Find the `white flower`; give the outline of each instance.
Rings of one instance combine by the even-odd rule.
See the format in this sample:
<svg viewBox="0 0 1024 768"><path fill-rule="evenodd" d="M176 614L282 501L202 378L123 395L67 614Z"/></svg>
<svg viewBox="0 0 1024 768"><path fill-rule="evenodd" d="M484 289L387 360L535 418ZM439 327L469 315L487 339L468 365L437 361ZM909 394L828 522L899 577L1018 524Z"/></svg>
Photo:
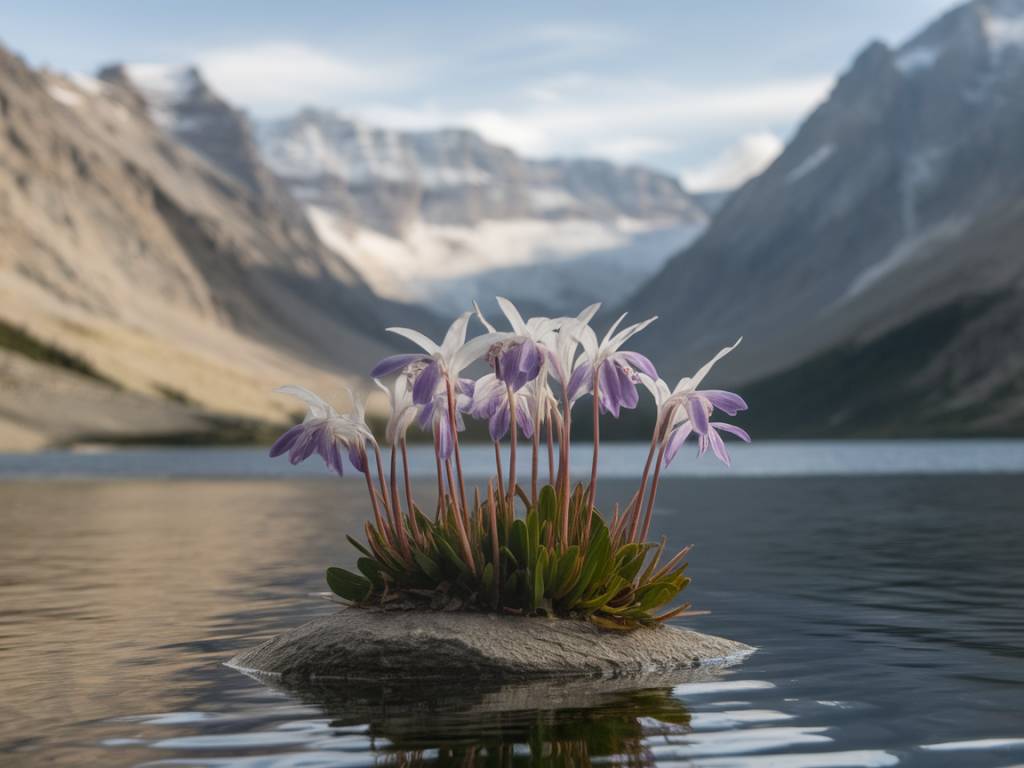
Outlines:
<svg viewBox="0 0 1024 768"><path fill-rule="evenodd" d="M466 341L467 325L473 312L465 312L452 323L440 346L415 329L393 327L386 329L413 342L423 350L423 354L408 354L392 356L381 361L370 374L375 378L404 369L418 361L426 364L416 377L413 387L413 401L420 406L430 402L444 378L454 383L463 370L486 353L492 344L504 338L507 334L487 333Z"/></svg>
<svg viewBox="0 0 1024 768"><path fill-rule="evenodd" d="M289 429L275 442L270 451L271 458L288 452L291 463L296 464L308 458L315 452L321 455L328 467L341 476L343 470L339 446L346 448L352 465L361 472L366 472L366 442L376 445L374 437L365 420L365 406L350 389L346 387L352 403L352 413L340 414L329 404L314 393L302 387L289 385L273 391L295 397L306 403L308 410L303 422Z"/></svg>

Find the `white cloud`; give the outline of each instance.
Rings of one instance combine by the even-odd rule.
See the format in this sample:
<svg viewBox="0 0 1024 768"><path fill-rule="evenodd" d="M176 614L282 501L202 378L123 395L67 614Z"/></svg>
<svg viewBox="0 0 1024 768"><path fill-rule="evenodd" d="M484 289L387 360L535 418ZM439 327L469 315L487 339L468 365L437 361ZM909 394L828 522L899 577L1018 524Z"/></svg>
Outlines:
<svg viewBox="0 0 1024 768"><path fill-rule="evenodd" d="M488 139L529 155L603 155L618 159L643 161L685 150L688 143L700 139L705 143L720 135L752 134L761 136L748 151L768 155L764 135L767 126L794 121L803 116L826 96L834 80L830 77L814 77L789 80L740 83L722 87L688 88L654 80L596 78L576 73L536 83L520 91L511 103L486 109L462 111L433 107L423 110L402 110L402 123L422 128L440 125L466 125L479 131ZM361 113L370 118L387 115L388 110L379 106Z"/></svg>
<svg viewBox="0 0 1024 768"><path fill-rule="evenodd" d="M826 96L834 80L830 75L730 83L686 85L653 77L632 76L604 77L570 66L545 77L477 95L460 90L461 74L442 62L405 60L381 53L380 62L345 57L301 43L278 41L208 50L194 57L214 88L231 101L262 115L278 114L310 104L335 109L385 127L422 130L443 127L468 127L478 131L489 140L530 156L593 155L620 161L685 167L694 145L720 145L721 136L760 135L762 140L733 150L731 158L715 158L715 164L686 169L694 186L718 183L716 177L739 178L749 171L720 171L726 167L757 168L757 158L770 154L763 131L795 122ZM608 42L614 35L601 28L569 28L551 25L532 30L534 41L591 43ZM437 83L449 83L437 91Z"/></svg>
<svg viewBox="0 0 1024 768"><path fill-rule="evenodd" d="M695 192L727 190L738 186L767 167L782 152L784 145L780 138L769 132L759 132L742 136L737 142L728 147L717 156L705 163L684 170L681 175L682 182L688 190Z"/></svg>
<svg viewBox="0 0 1024 768"><path fill-rule="evenodd" d="M611 138L607 142L593 144L593 150L595 155L608 158L621 163L641 161L648 158L670 152L674 148L672 143L663 139L646 136L634 136L624 135L619 137Z"/></svg>
<svg viewBox="0 0 1024 768"><path fill-rule="evenodd" d="M240 46L219 48L202 52L196 56L196 63L215 89L231 100L256 111L291 109L304 104L331 105L353 95L383 92L410 86L416 81L413 68L393 63L387 66L347 59L302 43L283 41L269 41Z"/></svg>

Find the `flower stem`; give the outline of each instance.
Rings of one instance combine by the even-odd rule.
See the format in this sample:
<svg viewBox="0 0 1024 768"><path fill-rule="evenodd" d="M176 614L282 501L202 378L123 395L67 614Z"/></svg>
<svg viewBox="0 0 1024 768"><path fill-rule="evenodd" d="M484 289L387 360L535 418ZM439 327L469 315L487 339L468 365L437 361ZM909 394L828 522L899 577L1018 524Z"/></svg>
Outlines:
<svg viewBox="0 0 1024 768"><path fill-rule="evenodd" d="M640 540L646 540L652 519L653 507L655 501L664 455L666 448L666 443L662 442L661 446L658 452L654 475L652 479L650 496L648 502L646 511Z"/></svg>
<svg viewBox="0 0 1024 768"><path fill-rule="evenodd" d="M408 559L411 555L408 538L403 519L401 506L398 493L397 476L397 454L396 447L392 444L390 454L390 470L389 481L393 516L400 545L404 556Z"/></svg>
<svg viewBox="0 0 1024 768"><path fill-rule="evenodd" d="M493 592L492 601L494 608L498 607L500 596L500 578L501 574L500 561L500 545L498 533L496 504L493 484L489 479L487 489L488 497L487 501L488 507L491 538L493 577Z"/></svg>
<svg viewBox="0 0 1024 768"><path fill-rule="evenodd" d="M508 505L510 510L514 510L514 505L516 482L517 427L515 398L511 387L507 385L508 401L510 412L510 448L508 492Z"/></svg>
<svg viewBox="0 0 1024 768"><path fill-rule="evenodd" d="M459 489L459 496L461 503L462 513L468 520L468 512L462 467L460 446L459 442L455 409L455 401L453 385L450 379L446 375L446 384L448 408L448 414L452 436Z"/></svg>
<svg viewBox="0 0 1024 768"><path fill-rule="evenodd" d="M504 499L505 495L504 490L503 467L502 465L500 445L498 441L494 441L494 447L497 476L497 487L499 499L500 498Z"/></svg>
<svg viewBox="0 0 1024 768"><path fill-rule="evenodd" d="M589 535L596 492L596 484L598 472L599 447L600 443L599 422L599 366L595 366L593 377L593 450L590 487L587 498L587 520L582 541L585 544Z"/></svg>
<svg viewBox="0 0 1024 768"><path fill-rule="evenodd" d="M640 519L640 509L643 504L650 469L658 441L659 425L656 425L656 429L652 437L650 446L642 474L640 485L637 492L638 496L636 506L630 510L633 519L630 536L631 541L635 537Z"/></svg>
<svg viewBox="0 0 1024 768"><path fill-rule="evenodd" d="M386 512L390 513L386 484L381 452L378 445L374 442L374 450L379 484L382 503Z"/></svg>
<svg viewBox="0 0 1024 768"><path fill-rule="evenodd" d="M388 528L383 519L381 514L369 467L364 473L372 505L375 521L378 529L385 540L390 540Z"/></svg>
<svg viewBox="0 0 1024 768"><path fill-rule="evenodd" d="M417 544L422 544L421 539L415 506L413 500L409 470L408 454L406 441L403 437L400 442L400 449L402 458L404 487L406 497L407 507L412 535Z"/></svg>
<svg viewBox="0 0 1024 768"><path fill-rule="evenodd" d="M440 522L442 510L446 507L446 500L444 486L444 476L439 449L439 427L436 423L433 428L434 448L438 489L437 493L438 499L435 520Z"/></svg>
<svg viewBox="0 0 1024 768"><path fill-rule="evenodd" d="M562 489L562 521L562 539L561 544L563 552L568 546L569 535L570 475L569 469L570 451L571 419L571 404L568 394L567 387L563 385L563 397L564 409L563 428L559 439L560 457L560 477Z"/></svg>
<svg viewBox="0 0 1024 768"><path fill-rule="evenodd" d="M555 482L554 451L553 450L553 408L549 403L547 407L546 430L547 452L548 456L549 484L553 486Z"/></svg>
<svg viewBox="0 0 1024 768"><path fill-rule="evenodd" d="M475 563L465 524L462 516L457 508L456 497L456 490L452 473L451 459L445 461L446 474L452 497L453 515L457 531L463 551L464 556L470 569L475 571Z"/></svg>

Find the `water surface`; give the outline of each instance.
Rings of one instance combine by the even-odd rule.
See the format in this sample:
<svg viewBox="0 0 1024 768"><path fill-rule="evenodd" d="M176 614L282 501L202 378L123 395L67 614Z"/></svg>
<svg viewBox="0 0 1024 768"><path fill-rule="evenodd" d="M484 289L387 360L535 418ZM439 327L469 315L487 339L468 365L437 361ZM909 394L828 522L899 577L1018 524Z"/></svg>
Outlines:
<svg viewBox="0 0 1024 768"><path fill-rule="evenodd" d="M679 543L694 542L688 599L713 613L685 624L748 642L761 649L744 663L687 680L592 688L552 684L494 689L462 681L454 688L337 687L286 691L272 689L222 665L233 653L333 607L318 599L324 565L353 562L343 534L356 530L368 512L357 482L322 479L9 479L0 484L0 763L7 765L190 765L309 766L393 764L649 764L712 766L1010 766L1024 762L1024 475L798 476L672 479L658 496L657 528ZM625 479L604 486L604 499L627 497L633 489Z"/></svg>

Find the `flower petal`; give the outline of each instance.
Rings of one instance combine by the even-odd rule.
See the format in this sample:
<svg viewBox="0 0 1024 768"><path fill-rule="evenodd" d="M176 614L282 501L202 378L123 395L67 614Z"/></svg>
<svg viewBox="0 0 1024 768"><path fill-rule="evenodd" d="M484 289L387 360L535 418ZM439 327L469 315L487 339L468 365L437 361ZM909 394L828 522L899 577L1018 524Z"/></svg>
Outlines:
<svg viewBox="0 0 1024 768"><path fill-rule="evenodd" d="M508 406L501 406L495 410L489 419L488 425L489 431L492 441L497 442L501 440L509 430L510 424L510 414Z"/></svg>
<svg viewBox="0 0 1024 768"><path fill-rule="evenodd" d="M440 352L442 356L447 360L451 359L455 352L465 344L466 334L469 320L473 313L467 310L457 318L450 326L441 345Z"/></svg>
<svg viewBox="0 0 1024 768"><path fill-rule="evenodd" d="M675 457L685 441L692 433L692 427L689 422L685 422L672 432L666 444L663 465L668 466Z"/></svg>
<svg viewBox="0 0 1024 768"><path fill-rule="evenodd" d="M371 378L377 378L389 375L405 368L412 363L429 360L429 357L422 354L412 353L393 355L385 358L378 362L370 373Z"/></svg>
<svg viewBox="0 0 1024 768"><path fill-rule="evenodd" d="M305 424L299 424L292 427L282 434L275 442L271 448L269 454L271 458L277 457L288 451L303 432L305 428Z"/></svg>
<svg viewBox="0 0 1024 768"><path fill-rule="evenodd" d="M527 325L518 310L512 302L505 298L500 296L496 298L498 305L509 321L514 333L518 335L523 335L527 334Z"/></svg>
<svg viewBox="0 0 1024 768"><path fill-rule="evenodd" d="M402 327L391 327L386 329L387 331L403 337L411 341L424 350L429 355L434 355L440 352L441 348L438 345L423 334L416 330Z"/></svg>
<svg viewBox="0 0 1024 768"><path fill-rule="evenodd" d="M707 437L713 452L726 466L731 466L731 461L728 452L721 437L715 429L711 428L708 432Z"/></svg>
<svg viewBox="0 0 1024 768"><path fill-rule="evenodd" d="M703 403L700 398L691 396L686 398L685 405L685 410L694 429L699 435L703 436L707 434L709 425L706 411Z"/></svg>
<svg viewBox="0 0 1024 768"><path fill-rule="evenodd" d="M417 377L413 386L413 402L418 405L424 405L430 402L438 388L441 378L441 372L440 367L437 361L432 360Z"/></svg>
<svg viewBox="0 0 1024 768"><path fill-rule="evenodd" d="M348 455L350 461L357 471L364 473L367 471L367 459L365 449L361 444L352 443L348 448Z"/></svg>
<svg viewBox="0 0 1024 768"><path fill-rule="evenodd" d="M525 438L532 438L533 434L533 421L528 408L526 406L525 402L517 399L516 406L516 419L519 430Z"/></svg>
<svg viewBox="0 0 1024 768"><path fill-rule="evenodd" d="M570 378L567 389L570 402L573 402L592 388L593 368L591 364L587 362L582 362L577 365Z"/></svg>
<svg viewBox="0 0 1024 768"><path fill-rule="evenodd" d="M620 405L622 401L622 394L619 384L619 377L613 362L606 361L598 368L599 393L602 410L613 415L613 417L618 418Z"/></svg>
<svg viewBox="0 0 1024 768"><path fill-rule="evenodd" d="M658 380L658 374L652 362L645 356L639 353L630 351L618 352L616 356L622 359L638 372L645 374L654 380Z"/></svg>
<svg viewBox="0 0 1024 768"><path fill-rule="evenodd" d="M464 369L487 353L492 345L507 338L511 334L498 332L500 333L486 333L469 340L450 357L447 361L449 368L449 375L457 377Z"/></svg>
<svg viewBox="0 0 1024 768"><path fill-rule="evenodd" d="M274 392L291 396L301 400L308 406L311 415L316 418L324 418L331 414L333 409L327 402L311 391L303 387L294 385L287 385L275 389Z"/></svg>
<svg viewBox="0 0 1024 768"><path fill-rule="evenodd" d="M695 390L710 371L715 364L738 346L742 340L741 336L733 345L723 348L694 375L689 381L689 386L691 390Z"/></svg>
<svg viewBox="0 0 1024 768"><path fill-rule="evenodd" d="M441 419L437 425L437 442L436 449L442 460L446 460L450 458L453 452L453 442L450 425L447 419Z"/></svg>
<svg viewBox="0 0 1024 768"><path fill-rule="evenodd" d="M731 392L720 390L701 390L699 394L711 402L713 406L733 417L739 411L747 410L747 405L743 398L737 394Z"/></svg>
<svg viewBox="0 0 1024 768"><path fill-rule="evenodd" d="M725 431L738 437L745 442L750 443L751 441L750 435L743 429L737 426L721 422L711 422L710 426L722 431Z"/></svg>

